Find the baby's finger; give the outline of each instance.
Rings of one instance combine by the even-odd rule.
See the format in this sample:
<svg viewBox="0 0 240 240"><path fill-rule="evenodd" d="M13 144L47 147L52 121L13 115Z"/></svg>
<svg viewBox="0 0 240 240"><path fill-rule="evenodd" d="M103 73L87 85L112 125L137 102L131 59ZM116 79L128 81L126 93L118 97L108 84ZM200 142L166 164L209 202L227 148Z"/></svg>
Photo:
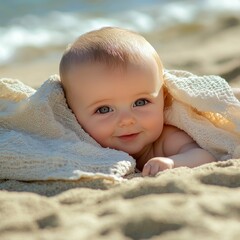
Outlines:
<svg viewBox="0 0 240 240"><path fill-rule="evenodd" d="M144 177L150 175L151 167L151 165L149 164L145 164L142 171L142 176Z"/></svg>
<svg viewBox="0 0 240 240"><path fill-rule="evenodd" d="M160 168L159 170L159 165L157 164L152 164L151 166L150 175L152 176L154 176L159 172Z"/></svg>

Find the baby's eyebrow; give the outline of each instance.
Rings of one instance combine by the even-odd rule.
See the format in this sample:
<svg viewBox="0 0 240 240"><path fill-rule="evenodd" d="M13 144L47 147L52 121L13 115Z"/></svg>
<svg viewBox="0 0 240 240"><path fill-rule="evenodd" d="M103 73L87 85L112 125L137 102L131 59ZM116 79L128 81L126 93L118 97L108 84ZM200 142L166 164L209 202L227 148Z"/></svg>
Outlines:
<svg viewBox="0 0 240 240"><path fill-rule="evenodd" d="M140 93L139 93L135 95L136 97L143 96L147 96L156 97L157 96L159 92L142 92Z"/></svg>
<svg viewBox="0 0 240 240"><path fill-rule="evenodd" d="M90 108L94 108L92 107L97 106L103 104L111 99L100 99L102 100L97 100L89 104L87 107L89 109Z"/></svg>

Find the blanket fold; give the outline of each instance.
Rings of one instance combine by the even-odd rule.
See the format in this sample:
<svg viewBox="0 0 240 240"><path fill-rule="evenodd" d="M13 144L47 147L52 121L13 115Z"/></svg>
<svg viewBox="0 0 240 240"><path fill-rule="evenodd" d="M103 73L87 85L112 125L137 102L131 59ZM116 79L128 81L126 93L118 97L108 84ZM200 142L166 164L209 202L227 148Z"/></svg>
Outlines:
<svg viewBox="0 0 240 240"><path fill-rule="evenodd" d="M231 88L227 82L221 77L212 75L208 76L197 76L191 73L183 71L166 71L164 75L165 84L169 94L168 98L171 98L171 105L165 109L165 123L176 126L186 132L203 148L210 152L219 160L223 160L240 157L240 102L234 95Z"/></svg>
<svg viewBox="0 0 240 240"><path fill-rule="evenodd" d="M122 177L133 172L135 168L135 160L126 153L108 148L103 148L82 129L71 110L68 108L58 75L52 75L37 91L16 80L4 78L0 80L0 173L0 179L33 180L76 180L83 177L94 178L122 179ZM168 91L168 98L172 101L165 109L164 115L166 124L171 124L187 132L200 146L213 154L217 159L222 160L240 157L240 102L235 98L229 85L224 79L216 76L204 76L200 77L184 71L165 71L164 77L165 85Z"/></svg>
<svg viewBox="0 0 240 240"><path fill-rule="evenodd" d="M135 160L126 153L119 151L102 147L84 131L78 123L74 115L68 107L64 95L58 76L54 75L49 78L36 92L34 89L29 88L19 81L10 79L1 79L0 84L1 111L0 120L1 133L0 144L1 148L0 159L0 179L35 180L52 180L61 179L70 180L89 177L111 178L120 180L122 176L126 175L134 171L135 165Z"/></svg>

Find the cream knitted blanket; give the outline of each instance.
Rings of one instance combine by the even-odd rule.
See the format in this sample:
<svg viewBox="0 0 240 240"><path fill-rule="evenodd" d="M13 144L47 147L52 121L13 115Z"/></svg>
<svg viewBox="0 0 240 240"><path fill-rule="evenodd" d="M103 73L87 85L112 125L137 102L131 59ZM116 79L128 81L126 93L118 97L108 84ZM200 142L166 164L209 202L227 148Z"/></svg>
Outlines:
<svg viewBox="0 0 240 240"><path fill-rule="evenodd" d="M111 149L103 148L88 135L79 125L74 115L68 107L64 95L58 76L52 76L36 91L17 80L5 79L0 79L0 132L1 136L0 141L0 179L35 180L54 180L59 179L72 180L82 178L102 178L119 179L123 176L134 171L135 165L135 160L125 153Z"/></svg>
<svg viewBox="0 0 240 240"><path fill-rule="evenodd" d="M36 91L17 80L5 79L0 80L0 156L0 179L33 180L48 180L55 179L76 180L84 177L93 178L97 177L115 179L119 179L135 170L135 161L126 153L102 147L97 143L81 128L72 112L68 107L58 76L52 76ZM184 71L166 71L164 76L166 86L169 92L167 100L171 102L165 109L165 123L174 125L184 130L197 141L199 145L212 153L217 159L222 160L240 157L240 103L234 96L230 87L222 78L215 76L206 76L200 77Z"/></svg>
<svg viewBox="0 0 240 240"><path fill-rule="evenodd" d="M169 107L166 107L165 114L165 123L176 126L186 132L203 148L210 152L219 160L225 160L233 158L240 158L240 102L234 95L231 88L225 80L221 77L212 75L208 76L197 76L185 71L166 71L164 76L165 78L165 83L169 93L168 99L172 102Z"/></svg>

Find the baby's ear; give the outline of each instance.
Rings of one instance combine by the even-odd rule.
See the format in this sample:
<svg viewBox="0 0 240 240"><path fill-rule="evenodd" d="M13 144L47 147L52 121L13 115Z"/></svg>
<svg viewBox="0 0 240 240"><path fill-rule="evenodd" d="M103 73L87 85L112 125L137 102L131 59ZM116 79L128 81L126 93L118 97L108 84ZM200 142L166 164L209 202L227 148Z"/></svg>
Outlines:
<svg viewBox="0 0 240 240"><path fill-rule="evenodd" d="M164 106L165 108L171 106L172 102L172 97L168 91L167 86L166 88L165 84L163 84L163 90L164 102Z"/></svg>
<svg viewBox="0 0 240 240"><path fill-rule="evenodd" d="M164 83L162 87L163 88L163 92L164 100L167 98L168 94L168 90L166 86L165 85Z"/></svg>

